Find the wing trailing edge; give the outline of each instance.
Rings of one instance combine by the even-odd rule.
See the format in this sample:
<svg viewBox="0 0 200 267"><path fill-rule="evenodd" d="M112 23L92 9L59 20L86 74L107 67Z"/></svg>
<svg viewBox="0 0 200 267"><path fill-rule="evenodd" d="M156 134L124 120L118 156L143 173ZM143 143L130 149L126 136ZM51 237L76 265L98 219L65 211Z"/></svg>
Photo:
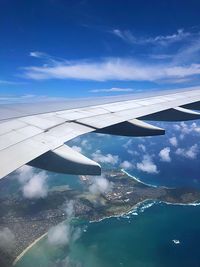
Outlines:
<svg viewBox="0 0 200 267"><path fill-rule="evenodd" d="M101 173L101 168L99 164L92 160L79 153L68 146L66 145L62 145L54 150L49 151L33 160L28 163L28 165L46 170L64 174L85 175L100 175Z"/></svg>
<svg viewBox="0 0 200 267"><path fill-rule="evenodd" d="M200 113L192 110L180 107L175 107L177 108L173 108L165 110L141 117L139 118L144 120L161 121L183 121L200 119Z"/></svg>
<svg viewBox="0 0 200 267"><path fill-rule="evenodd" d="M165 130L163 129L139 120L137 119L134 119L127 121L110 126L100 129L99 129L95 132L106 134L116 135L123 136L139 137L140 136L148 136L163 135L165 134Z"/></svg>

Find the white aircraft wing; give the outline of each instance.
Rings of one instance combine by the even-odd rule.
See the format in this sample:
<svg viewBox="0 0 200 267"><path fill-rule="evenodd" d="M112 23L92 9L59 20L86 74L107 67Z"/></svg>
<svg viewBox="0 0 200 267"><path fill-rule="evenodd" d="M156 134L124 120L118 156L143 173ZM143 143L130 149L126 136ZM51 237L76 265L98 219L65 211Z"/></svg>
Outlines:
<svg viewBox="0 0 200 267"><path fill-rule="evenodd" d="M143 94L135 95L101 98L93 100L88 98L84 100L40 103L18 104L4 104L0 105L0 178L2 178L25 164L57 172L75 174L85 174L98 175L101 171L99 164L89 159L77 152L73 150L64 143L78 136L91 132L127 136L145 136L160 135L165 133L164 129L150 125L142 120L171 121L192 120L200 118L200 113L194 110L200 109L200 89L196 88L191 89L174 91L156 92L147 95Z"/></svg>

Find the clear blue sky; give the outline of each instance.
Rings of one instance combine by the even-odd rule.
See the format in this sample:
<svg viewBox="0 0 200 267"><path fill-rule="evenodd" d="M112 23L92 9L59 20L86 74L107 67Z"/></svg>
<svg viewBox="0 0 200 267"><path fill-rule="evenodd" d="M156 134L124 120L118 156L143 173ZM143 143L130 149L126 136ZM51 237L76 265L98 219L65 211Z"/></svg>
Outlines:
<svg viewBox="0 0 200 267"><path fill-rule="evenodd" d="M145 90L186 87L199 85L200 69L200 18L199 14L200 6L200 1L172 1L156 0L152 1L106 0L79 1L73 0L43 0L39 1L25 0L0 0L0 95L9 96L28 95L63 96L92 96L131 93L135 90Z"/></svg>

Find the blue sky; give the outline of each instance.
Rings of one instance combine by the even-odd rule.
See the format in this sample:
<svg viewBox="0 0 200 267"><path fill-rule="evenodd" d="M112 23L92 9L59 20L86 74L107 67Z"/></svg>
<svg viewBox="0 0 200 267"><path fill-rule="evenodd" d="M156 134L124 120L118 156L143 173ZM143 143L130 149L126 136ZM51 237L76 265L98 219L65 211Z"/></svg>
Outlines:
<svg viewBox="0 0 200 267"><path fill-rule="evenodd" d="M1 0L0 5L0 34L1 38L0 47L0 96L26 96L37 95L59 97L93 96L129 93L142 90L163 89L195 86L199 85L200 77L200 18L199 14L200 6L199 1L124 1L120 0L116 1L87 1L47 0L37 1L25 0L11 1Z"/></svg>

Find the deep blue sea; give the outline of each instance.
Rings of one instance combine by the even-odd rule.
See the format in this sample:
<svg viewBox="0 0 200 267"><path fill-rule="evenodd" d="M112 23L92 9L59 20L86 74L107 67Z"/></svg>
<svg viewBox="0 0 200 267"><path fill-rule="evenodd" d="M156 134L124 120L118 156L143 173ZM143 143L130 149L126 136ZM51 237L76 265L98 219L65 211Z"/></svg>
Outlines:
<svg viewBox="0 0 200 267"><path fill-rule="evenodd" d="M53 247L48 245L46 237L38 243L17 263L16 267L85 267L119 267L123 266L128 267L196 267L200 267L200 248L199 244L200 236L200 206L169 205L164 203L144 203L130 214L113 218L108 218L98 222L82 222L76 227L81 227L82 230L80 238L66 247ZM133 165L142 160L142 156L146 153L151 154L152 158L158 169L158 173L154 174L142 172L134 167L126 171L147 183L158 186L179 187L186 186L200 188L200 176L199 155L193 159L178 156L175 151L177 148L170 146L169 140L174 134L169 125L167 125L169 131L164 137L144 138L135 138L130 141L130 138L125 138L105 136L88 135L87 138L89 145L83 148L85 155L91 156L95 150L100 149L103 155L109 153L119 156L121 161L126 160L132 161ZM72 187L77 187L81 186L76 176L56 175L50 175L49 181L51 185L64 184L68 184ZM199 146L199 136L187 136L183 139L178 139L179 147L189 147L197 143ZM170 147L170 153L171 159L170 163L160 161L158 156L159 152L163 147ZM141 152L138 147L139 144L144 144L146 148L146 152ZM84 139L77 139L69 145L78 145ZM109 166L102 164L106 168L120 168L119 164L115 166Z"/></svg>

